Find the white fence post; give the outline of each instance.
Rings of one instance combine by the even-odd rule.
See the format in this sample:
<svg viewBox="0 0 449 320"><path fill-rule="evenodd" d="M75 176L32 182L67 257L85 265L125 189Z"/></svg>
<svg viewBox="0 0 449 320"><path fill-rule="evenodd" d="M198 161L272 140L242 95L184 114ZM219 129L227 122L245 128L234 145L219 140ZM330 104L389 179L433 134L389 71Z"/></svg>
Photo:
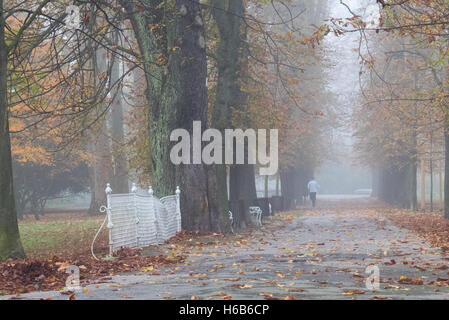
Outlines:
<svg viewBox="0 0 449 320"><path fill-rule="evenodd" d="M136 183L134 183L132 184L131 193L133 194L134 210L135 215L136 231L136 242L138 248L140 245L140 237L138 227L139 222L137 202L137 188Z"/></svg>
<svg viewBox="0 0 449 320"><path fill-rule="evenodd" d="M180 202L180 194L181 192L179 186L176 187L176 193L175 191L176 197L176 210L177 218L176 216L177 222L177 232L180 232L181 230L181 219Z"/></svg>
<svg viewBox="0 0 449 320"><path fill-rule="evenodd" d="M109 246L110 256L112 256L113 250L112 231L113 225L111 216L110 197L112 190L109 183L108 182L105 191L107 199L107 205L106 210L108 219L108 223L107 226L109 230Z"/></svg>
<svg viewBox="0 0 449 320"><path fill-rule="evenodd" d="M150 206L152 209L154 215L154 219L156 230L156 241L159 242L160 237L159 230L160 232L159 225L158 216L156 213L156 208L154 200L154 191L151 185L148 190L148 192L150 196Z"/></svg>

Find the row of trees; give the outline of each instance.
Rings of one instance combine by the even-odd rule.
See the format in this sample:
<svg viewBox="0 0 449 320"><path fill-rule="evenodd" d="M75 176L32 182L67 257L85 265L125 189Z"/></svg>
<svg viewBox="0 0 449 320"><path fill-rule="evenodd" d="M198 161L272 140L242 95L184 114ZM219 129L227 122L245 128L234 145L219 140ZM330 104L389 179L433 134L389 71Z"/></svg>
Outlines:
<svg viewBox="0 0 449 320"><path fill-rule="evenodd" d="M449 218L449 127L447 101L448 80L447 75L447 66L448 38L447 31L449 7L445 1L434 0L428 1L409 0L405 1L382 1L380 25L368 26L359 20L355 23L360 31L365 46L361 46L359 51L362 63L361 74L361 85L362 89L361 104L354 114L354 120L359 151L363 158L373 169L373 193L384 201L406 208L417 209L417 174L420 163L429 163L432 174L435 163L446 160L445 177L445 216Z"/></svg>
<svg viewBox="0 0 449 320"><path fill-rule="evenodd" d="M38 181L42 188L57 188L49 193L57 194L64 190L80 192L89 184L92 197L90 213L98 212L99 205L104 204L104 185L111 180L115 192L127 192L129 175L138 175L143 185L151 183L157 196L171 194L177 185L181 187L183 228L190 230L225 232L229 231L227 181L229 173L230 200L252 201L256 198L254 165L173 165L169 157L172 144L169 140L172 130L182 128L193 134L192 121L201 121L202 128L280 128L281 178L284 191L297 198L303 183L297 183L312 173L321 147L320 139L326 132L316 129L325 111L323 97L314 94L315 88L326 88L320 81L322 70L316 62L323 61L316 45L328 31L321 28L306 33L298 21L306 15L312 20L326 11L321 1L270 2L238 0L221 1L177 0L103 1L0 1L0 220L0 259L24 256L17 225L17 205L43 206L32 200L21 200L30 180ZM66 9L74 3L80 11L80 24L75 28L65 25L72 14ZM249 224L249 217L244 217L242 226ZM303 74L317 76L309 81ZM32 177L39 172L49 177ZM13 161L16 175L13 185Z"/></svg>

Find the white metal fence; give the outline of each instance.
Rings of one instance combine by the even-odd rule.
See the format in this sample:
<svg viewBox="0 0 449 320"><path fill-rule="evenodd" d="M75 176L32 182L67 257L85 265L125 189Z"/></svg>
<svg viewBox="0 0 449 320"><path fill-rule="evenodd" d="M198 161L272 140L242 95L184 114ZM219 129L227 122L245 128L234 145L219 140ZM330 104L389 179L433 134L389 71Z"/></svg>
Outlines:
<svg viewBox="0 0 449 320"><path fill-rule="evenodd" d="M126 194L113 194L109 184L106 189L107 197L107 207L103 206L100 210L107 213L107 217L108 221L110 254L123 247L138 248L161 243L176 235L176 233L181 231L180 191L178 186L175 194L159 199L155 196L152 188L150 187L147 194L143 195L137 193L137 188L133 184L132 193Z"/></svg>

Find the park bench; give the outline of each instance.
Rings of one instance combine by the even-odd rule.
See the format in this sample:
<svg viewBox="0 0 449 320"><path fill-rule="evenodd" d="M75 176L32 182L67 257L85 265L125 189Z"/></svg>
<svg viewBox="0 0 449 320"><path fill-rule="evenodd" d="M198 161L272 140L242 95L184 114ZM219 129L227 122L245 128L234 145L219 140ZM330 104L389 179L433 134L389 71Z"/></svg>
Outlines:
<svg viewBox="0 0 449 320"><path fill-rule="evenodd" d="M256 219L257 226L262 226L262 211L260 207L256 206L250 206L249 209L250 214Z"/></svg>
<svg viewBox="0 0 449 320"><path fill-rule="evenodd" d="M256 221L256 225L260 227L262 226L262 211L260 207L254 206L250 206L249 209L249 213L254 217ZM229 212L229 218L231 222L231 230L234 234L233 225L234 227L234 219L233 214L230 210Z"/></svg>

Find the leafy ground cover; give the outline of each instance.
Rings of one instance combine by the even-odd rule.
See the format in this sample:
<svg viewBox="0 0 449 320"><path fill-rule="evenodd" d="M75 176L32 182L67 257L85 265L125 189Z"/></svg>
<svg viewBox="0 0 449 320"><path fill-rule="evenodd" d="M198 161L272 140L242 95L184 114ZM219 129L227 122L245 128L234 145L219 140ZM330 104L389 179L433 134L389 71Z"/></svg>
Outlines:
<svg viewBox="0 0 449 320"><path fill-rule="evenodd" d="M109 277L116 274L137 271L152 272L156 274L159 266L180 263L184 261L184 255L195 249L201 248L207 245L215 246L232 241L239 242L251 237L252 228L241 234L231 235L225 235L212 233L202 234L183 231L158 248L146 248L142 250L121 249L112 261L101 260L97 261L91 256L90 247L92 239L105 217L91 217L78 214L47 214L37 221L33 218L27 218L19 224L23 244L27 255L27 259L15 260L10 259L0 263L0 295L9 294L18 294L35 291L58 290L63 290L68 276L66 270L71 264L80 267L80 278L82 285L94 281L107 281ZM271 232L287 224L298 214L283 214L267 222L266 231ZM94 249L97 257L105 257L108 253L108 244L107 231L103 230L96 241Z"/></svg>
<svg viewBox="0 0 449 320"><path fill-rule="evenodd" d="M67 276L66 269L70 264L80 267L81 283L85 290L101 291L101 284L107 283L118 274L142 274L157 278L172 273L179 273L184 269L192 279L188 279L189 283L197 276L203 289L207 287L208 273L215 274L214 282L221 276L224 284L231 284L231 289L254 290L256 295L266 293L266 299L283 296L275 292L259 291L253 279L245 279L252 273L266 273L264 284L282 285L277 282L289 278L293 283L309 276L310 283L295 283L292 290L308 284L307 289L295 295L306 298L323 291L314 292L310 285L319 281L321 291L332 272L326 266L322 271L323 279L317 277L322 273L317 266L308 271L309 264L304 265L302 270L288 277L289 267L293 266L295 259L307 259L316 264L338 253L345 254L350 248L346 247L359 228L369 220L373 221L363 234L363 240L353 242L356 248L364 243L389 249L381 252L373 252L371 258L378 259L385 269L384 290L411 290L415 294L418 289L400 288L407 286L424 287L429 285L435 294L449 285L447 259L449 236L449 222L438 213L415 212L395 209L378 202L366 203L359 201L321 202L318 209L303 207L296 211L277 214L273 219L265 219L263 229L250 229L240 234L226 235L213 233L205 234L182 232L162 245L138 250L121 250L113 261L95 261L90 254L90 242L102 221L102 217L85 217L78 215L61 215L47 216L39 221L29 220L23 221L20 226L24 243L28 256L27 260L10 260L0 264L0 292L4 294L18 294L34 291L63 290ZM270 245L283 234L286 238L284 246L296 236L299 240L294 250L286 252L267 254L262 250L273 250ZM103 232L94 250L100 258L107 256L107 233ZM388 235L391 225L390 221L399 227L412 231L410 238L405 235L400 239ZM339 279L335 284L339 283L344 296L360 295L363 288L346 288ZM317 235L309 221L321 223L326 234L320 235L321 240L314 239ZM390 247L408 249L415 257L398 254L391 256ZM351 270L355 280L363 282L363 268ZM343 231L325 222L335 216ZM360 264L348 255L346 268ZM443 259L431 261L433 257L440 256L431 247L441 249ZM427 240L429 245L422 246L413 232ZM206 268L201 259L211 259L215 264ZM236 255L243 257L235 263L227 266L226 261L234 260ZM254 266L250 263L252 259L267 259ZM315 216L315 219L301 220L301 216ZM271 263L275 269L273 275L268 270ZM214 257L221 257L223 263L218 263ZM67 298L73 297L71 292L63 291L68 294ZM232 297L227 290L225 298ZM285 261L277 261L285 255ZM335 271L338 278L340 269ZM238 297L234 291L232 296Z"/></svg>

